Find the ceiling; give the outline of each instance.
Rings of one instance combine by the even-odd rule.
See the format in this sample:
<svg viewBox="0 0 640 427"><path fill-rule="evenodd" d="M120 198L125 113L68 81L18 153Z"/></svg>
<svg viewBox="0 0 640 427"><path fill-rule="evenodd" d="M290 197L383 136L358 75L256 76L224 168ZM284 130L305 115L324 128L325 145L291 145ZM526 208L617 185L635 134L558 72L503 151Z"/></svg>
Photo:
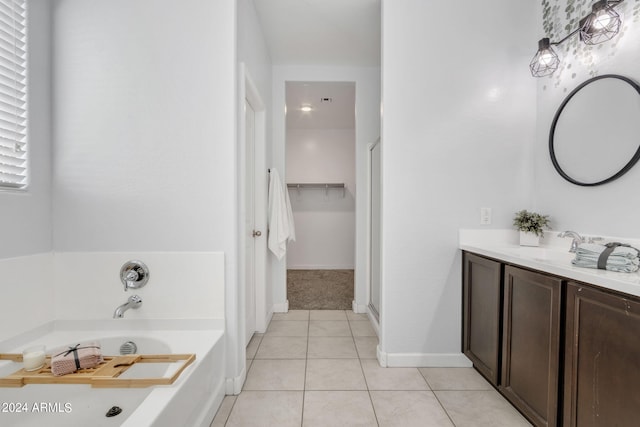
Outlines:
<svg viewBox="0 0 640 427"><path fill-rule="evenodd" d="M353 66L380 66L380 16L381 0L253 0L255 5L270 52L273 65L330 65Z"/></svg>
<svg viewBox="0 0 640 427"><path fill-rule="evenodd" d="M354 82L286 82L286 129L355 129L355 98L356 90ZM309 106L312 110L307 112L299 110L303 106ZM325 100L327 97L330 101Z"/></svg>

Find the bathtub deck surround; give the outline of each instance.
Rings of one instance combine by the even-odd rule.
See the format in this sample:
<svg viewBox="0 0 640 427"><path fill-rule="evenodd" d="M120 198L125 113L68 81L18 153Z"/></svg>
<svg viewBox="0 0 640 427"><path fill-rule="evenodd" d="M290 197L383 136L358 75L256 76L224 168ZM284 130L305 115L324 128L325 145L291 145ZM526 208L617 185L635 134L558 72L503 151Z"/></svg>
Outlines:
<svg viewBox="0 0 640 427"><path fill-rule="evenodd" d="M376 359L377 337L365 315L341 310L292 310L285 314L279 313L275 315L265 334L255 334L247 348L248 378L240 395L226 397L210 427L267 425L274 426L348 426L353 425L382 426L503 426L514 427L531 425L512 407L472 368L381 368Z"/></svg>
<svg viewBox="0 0 640 427"><path fill-rule="evenodd" d="M46 345L47 351L74 343L95 340L100 341L104 355L120 355L120 347L129 341L136 342L139 354L175 354L194 353L197 359L184 370L172 385L168 386L133 389L92 388L88 385L30 384L20 388L0 388L0 402L48 402L59 405L62 411L54 413L0 413L0 425L51 426L76 425L103 425L107 411L114 406L121 407L124 411L111 421L117 425L136 427L173 427L179 425L203 427L208 426L224 397L225 388L223 322L209 319L162 320L124 319L110 320L60 321L50 322L38 328L0 343L0 353L18 353L34 344ZM0 361L0 377L15 372L15 362ZM133 371L131 375L139 376Z"/></svg>

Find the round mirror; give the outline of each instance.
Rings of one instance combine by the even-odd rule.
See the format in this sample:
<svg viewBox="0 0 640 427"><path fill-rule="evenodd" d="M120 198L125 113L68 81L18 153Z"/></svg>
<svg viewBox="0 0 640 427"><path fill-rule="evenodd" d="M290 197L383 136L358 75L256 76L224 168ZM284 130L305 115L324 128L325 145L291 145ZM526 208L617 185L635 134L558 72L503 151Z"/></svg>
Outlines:
<svg viewBox="0 0 640 427"><path fill-rule="evenodd" d="M549 141L549 149L553 165L559 174L569 182L582 186L594 186L611 182L626 173L640 158L640 86L628 78L617 75L602 75L585 81L573 90L564 100L556 113L551 126Z"/></svg>

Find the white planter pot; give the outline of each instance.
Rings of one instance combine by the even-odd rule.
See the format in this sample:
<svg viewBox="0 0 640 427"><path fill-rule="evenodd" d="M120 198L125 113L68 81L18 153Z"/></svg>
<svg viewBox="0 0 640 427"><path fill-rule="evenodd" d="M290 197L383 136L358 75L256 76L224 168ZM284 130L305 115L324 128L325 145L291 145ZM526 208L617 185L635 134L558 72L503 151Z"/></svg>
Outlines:
<svg viewBox="0 0 640 427"><path fill-rule="evenodd" d="M520 231L520 245L523 246L534 246L536 247L540 245L540 237L538 236L534 233L530 232Z"/></svg>

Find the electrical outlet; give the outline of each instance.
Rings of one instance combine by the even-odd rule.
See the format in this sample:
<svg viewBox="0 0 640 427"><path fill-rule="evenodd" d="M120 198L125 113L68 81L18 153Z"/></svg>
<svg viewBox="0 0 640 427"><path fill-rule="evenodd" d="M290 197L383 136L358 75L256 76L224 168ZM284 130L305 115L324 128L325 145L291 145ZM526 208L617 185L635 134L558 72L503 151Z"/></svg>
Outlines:
<svg viewBox="0 0 640 427"><path fill-rule="evenodd" d="M480 224L483 225L490 225L492 220L492 212L491 208L482 207L484 208L480 208Z"/></svg>

